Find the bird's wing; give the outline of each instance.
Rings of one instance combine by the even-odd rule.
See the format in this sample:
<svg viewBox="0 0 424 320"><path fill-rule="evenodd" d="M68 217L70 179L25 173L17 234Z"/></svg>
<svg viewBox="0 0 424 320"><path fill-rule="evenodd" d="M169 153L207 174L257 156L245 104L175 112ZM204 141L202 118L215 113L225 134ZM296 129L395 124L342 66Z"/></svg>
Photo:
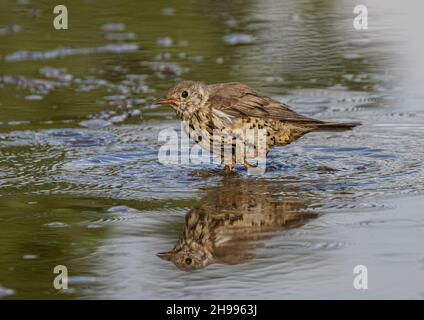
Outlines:
<svg viewBox="0 0 424 320"><path fill-rule="evenodd" d="M235 83L213 84L209 86L210 91L209 104L210 106L231 116L242 118L247 117L259 117L286 121L291 122L314 123L320 123L321 121L303 116L293 111L285 104L274 100L241 83L233 82Z"/></svg>

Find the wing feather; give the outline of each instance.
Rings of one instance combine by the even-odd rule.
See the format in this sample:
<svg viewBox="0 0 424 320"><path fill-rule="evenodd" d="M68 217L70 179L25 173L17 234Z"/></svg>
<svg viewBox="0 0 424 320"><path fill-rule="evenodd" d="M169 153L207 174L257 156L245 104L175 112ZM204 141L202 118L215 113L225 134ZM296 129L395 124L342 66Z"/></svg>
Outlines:
<svg viewBox="0 0 424 320"><path fill-rule="evenodd" d="M241 118L246 117L257 117L266 118L291 122L314 123L314 124L323 123L321 121L303 116L291 110L288 105L277 101L270 98L241 83L233 82L235 83L215 84L209 85L210 93L209 103L214 108L219 110L232 116Z"/></svg>

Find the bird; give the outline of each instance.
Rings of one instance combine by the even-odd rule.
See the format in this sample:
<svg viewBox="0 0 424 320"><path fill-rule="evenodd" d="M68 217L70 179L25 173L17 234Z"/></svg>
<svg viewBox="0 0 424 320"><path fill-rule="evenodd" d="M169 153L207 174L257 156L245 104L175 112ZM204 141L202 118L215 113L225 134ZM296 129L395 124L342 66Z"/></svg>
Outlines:
<svg viewBox="0 0 424 320"><path fill-rule="evenodd" d="M229 176L223 180L221 184L209 189L204 203L190 210L186 215L182 233L172 250L156 254L161 258L172 263L179 269L188 272L204 268L214 263L229 265L241 264L253 259L255 249L266 247L263 241L277 235L279 231L297 228L318 217L318 214L309 208L310 204L306 200L297 198L281 198L274 195L282 193L282 188L279 183L266 180L258 180L254 185L241 178L233 178ZM284 187L285 191L294 192L298 191L291 187Z"/></svg>
<svg viewBox="0 0 424 320"><path fill-rule="evenodd" d="M220 156L223 163L225 171L233 172L237 163L241 163L247 170L253 166L247 159L258 157L265 157L271 148L290 144L309 132L318 131L339 131L350 130L359 125L359 122L351 122L345 123L329 122L311 118L295 112L286 104L271 98L242 83L236 82L209 84L199 81L183 80L170 88L165 96L155 100L155 103L163 105L171 105L176 114L183 122L186 133L198 144L206 150ZM263 146L258 144L259 138L255 130L263 134ZM245 133L253 131L253 139ZM243 149L236 149L239 145Z"/></svg>

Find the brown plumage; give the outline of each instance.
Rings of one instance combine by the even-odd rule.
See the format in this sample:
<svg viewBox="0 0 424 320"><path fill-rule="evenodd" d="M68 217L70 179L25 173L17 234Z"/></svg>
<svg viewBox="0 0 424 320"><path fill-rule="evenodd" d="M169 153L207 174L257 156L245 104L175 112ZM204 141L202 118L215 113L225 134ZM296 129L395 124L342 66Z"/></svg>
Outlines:
<svg viewBox="0 0 424 320"><path fill-rule="evenodd" d="M233 169L236 162L240 162L248 168L247 158L266 156L270 148L289 144L307 133L314 131L341 131L351 129L360 124L355 122L349 123L340 123L326 122L301 115L291 110L289 106L273 99L241 83L224 83L207 85L201 82L189 81L182 81L168 91L167 96L158 100L158 104L171 104L178 117L185 122L185 129L190 136L205 149L219 155L223 158L223 146L225 137L231 136L230 140L233 150L233 157L229 160L223 159L227 168ZM260 150L253 145L247 137L248 130L263 130L266 134L266 146ZM238 140L246 147L242 154L236 156L235 145ZM216 137L216 131L225 133L221 136ZM214 141L219 143L213 145Z"/></svg>
<svg viewBox="0 0 424 320"><path fill-rule="evenodd" d="M187 213L183 230L181 236L171 251L159 253L159 257L172 262L181 270L190 271L203 268L213 263L228 264L238 264L243 263L253 258L255 249L265 246L264 240L276 235L278 231L299 227L318 215L313 212L308 212L308 204L297 199L284 198L280 199L272 196L272 194L280 193L282 188L280 184L264 180L257 180L254 185L243 179L230 179L223 179L222 185L210 189L206 197L206 202ZM290 188L285 191L296 191Z"/></svg>

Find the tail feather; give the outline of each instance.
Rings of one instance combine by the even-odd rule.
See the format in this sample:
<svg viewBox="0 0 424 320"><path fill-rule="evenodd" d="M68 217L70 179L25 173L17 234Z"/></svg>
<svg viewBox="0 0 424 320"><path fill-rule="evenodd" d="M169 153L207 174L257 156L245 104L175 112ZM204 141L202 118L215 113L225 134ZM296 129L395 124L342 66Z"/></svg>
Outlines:
<svg viewBox="0 0 424 320"><path fill-rule="evenodd" d="M361 123L359 122L339 123L327 122L317 123L316 129L313 130L316 131L343 131L350 130L359 125L361 125Z"/></svg>

